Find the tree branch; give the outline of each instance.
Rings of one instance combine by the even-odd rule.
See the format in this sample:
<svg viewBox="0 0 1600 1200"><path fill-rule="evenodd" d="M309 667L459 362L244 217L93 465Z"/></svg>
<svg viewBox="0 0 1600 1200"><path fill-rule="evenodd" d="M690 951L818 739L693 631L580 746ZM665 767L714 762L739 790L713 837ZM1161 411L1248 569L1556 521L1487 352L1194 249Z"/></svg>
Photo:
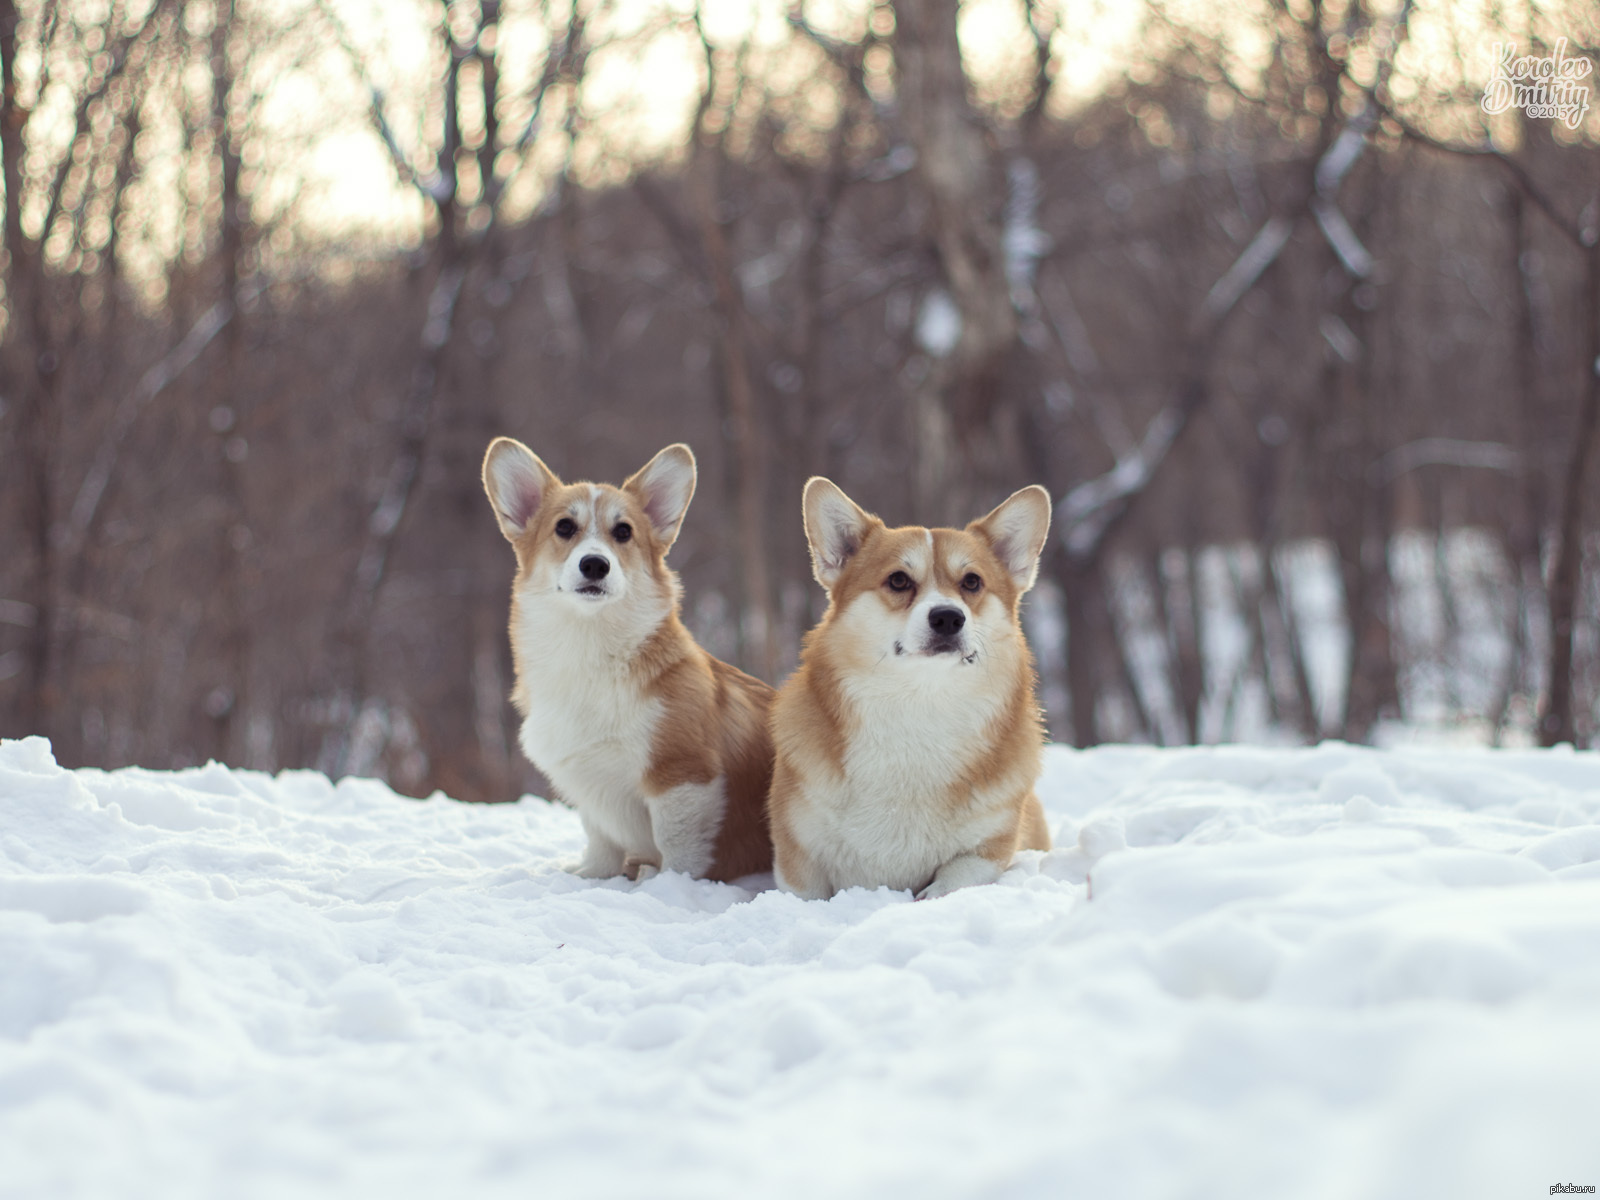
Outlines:
<svg viewBox="0 0 1600 1200"><path fill-rule="evenodd" d="M80 554L116 470L122 446L141 411L186 370L234 317L236 310L230 299L222 299L205 311L177 344L146 371L134 388L121 399L108 423L64 525L54 531L53 538L71 557ZM246 289L252 298L259 287Z"/></svg>
<svg viewBox="0 0 1600 1200"><path fill-rule="evenodd" d="M1551 198L1541 189L1524 166L1514 158L1486 141L1477 146L1463 146L1442 141L1419 129L1390 107L1379 103L1378 108L1398 126L1405 137L1417 143L1448 154L1494 161L1506 170L1520 189L1545 215L1560 232L1582 250L1595 245L1597 234L1594 228L1584 226L1562 213Z"/></svg>

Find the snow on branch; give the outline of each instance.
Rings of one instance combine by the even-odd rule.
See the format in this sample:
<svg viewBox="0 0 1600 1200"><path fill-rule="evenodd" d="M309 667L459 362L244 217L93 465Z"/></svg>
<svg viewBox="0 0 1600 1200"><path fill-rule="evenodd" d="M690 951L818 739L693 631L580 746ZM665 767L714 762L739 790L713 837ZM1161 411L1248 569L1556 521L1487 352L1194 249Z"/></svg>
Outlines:
<svg viewBox="0 0 1600 1200"><path fill-rule="evenodd" d="M1202 304L1202 315L1207 323L1214 324L1226 316L1277 258L1288 241L1293 229L1293 222L1285 216L1275 216L1268 220L1225 273L1213 285Z"/></svg>
<svg viewBox="0 0 1600 1200"><path fill-rule="evenodd" d="M1364 152L1367 136L1375 121L1376 107L1369 102L1347 122L1319 161L1314 173L1315 193L1309 201L1311 211L1327 243L1333 250L1348 273L1357 278L1367 278L1372 272L1375 261L1337 205L1337 192L1342 181Z"/></svg>
<svg viewBox="0 0 1600 1200"><path fill-rule="evenodd" d="M1314 181L1318 192L1331 197L1335 193L1345 177L1363 153L1366 143L1366 135L1371 126L1370 108L1366 108L1346 124L1319 161L1315 170Z"/></svg>
<svg viewBox="0 0 1600 1200"><path fill-rule="evenodd" d="M1059 505L1062 535L1069 556L1081 560L1092 556L1128 501L1146 489L1186 425L1190 414L1205 399L1204 381L1197 374L1186 382L1178 401L1163 408L1151 421L1135 449L1118 460L1111 470L1070 490ZM1294 221L1282 215L1271 217L1209 291L1200 308L1193 340L1200 345L1213 340L1221 323L1281 253L1293 231Z"/></svg>
<svg viewBox="0 0 1600 1200"><path fill-rule="evenodd" d="M1550 196L1534 179L1520 162L1496 147L1487 138L1476 145L1464 145L1444 141L1420 129L1391 107L1380 105L1381 112L1395 123L1407 139L1439 151L1460 156L1491 159L1505 168L1523 194L1541 210L1557 230L1582 249L1592 248L1600 238L1600 230L1592 223L1573 218L1563 212Z"/></svg>
<svg viewBox="0 0 1600 1200"><path fill-rule="evenodd" d="M1310 208L1325 239L1349 274L1357 278L1366 278L1373 272L1374 260L1335 203L1323 196L1317 195L1310 200Z"/></svg>
<svg viewBox="0 0 1600 1200"><path fill-rule="evenodd" d="M1002 238L1006 277L1011 289L1013 305L1021 310L1027 306L1033 295L1039 260L1051 249L1052 240L1038 225L1038 213L1043 194L1038 168L1028 158L1018 156L1007 164L1008 193L1005 205Z"/></svg>
<svg viewBox="0 0 1600 1200"><path fill-rule="evenodd" d="M1416 440L1397 447L1374 463L1371 471L1374 482L1388 483L1410 471L1423 466L1447 466L1512 471L1519 467L1520 457L1516 450L1502 443L1477 442L1441 437L1434 437Z"/></svg>
<svg viewBox="0 0 1600 1200"><path fill-rule="evenodd" d="M1241 253L1208 291L1192 324L1189 359L1200 363L1181 387L1179 399L1156 414L1135 450L1119 459L1111 470L1070 490L1059 505L1062 535L1069 556L1081 560L1092 556L1131 500L1147 488L1193 413L1205 401L1204 361L1224 320L1281 254L1292 235L1297 217L1277 214L1266 221ZM1371 274L1375 262L1336 205L1337 188L1361 156L1379 110L1369 95L1361 110L1346 123L1319 160L1313 172L1314 189L1304 202L1303 212L1309 212L1347 272L1362 279ZM1359 344L1342 321L1336 327L1324 322L1323 333L1347 360L1359 354ZM1401 20L1410 11L1407 2Z"/></svg>
<svg viewBox="0 0 1600 1200"><path fill-rule="evenodd" d="M346 27L329 0L318 0L318 10L331 27L336 41L369 95L369 105L374 127L385 147L401 182L415 187L437 205L449 201L454 193L454 182L441 172L419 173L398 142L387 115L385 93L371 78L365 66L365 58L355 46Z"/></svg>
<svg viewBox="0 0 1600 1200"><path fill-rule="evenodd" d="M1171 449L1186 420L1176 406L1169 406L1157 414L1148 427L1138 447L1119 461L1109 472L1072 489L1062 501L1058 510L1063 520L1065 547L1072 557L1082 559L1093 553L1118 511L1117 505L1144 490Z"/></svg>
<svg viewBox="0 0 1600 1200"><path fill-rule="evenodd" d="M385 94L374 85L370 90L370 109L374 127L389 153L393 165L402 183L410 183L436 204L443 204L452 199L455 190L453 180L440 172L419 173L401 148L388 120L385 105Z"/></svg>
<svg viewBox="0 0 1600 1200"><path fill-rule="evenodd" d="M466 271L459 265L442 269L428 299L427 318L420 334L421 360L414 369L411 388L402 417L402 442L379 500L369 518L367 536L355 573L357 588L353 609L362 621L370 610L374 592L382 579L395 534L410 498L422 455L424 434L427 428L438 358L448 344Z"/></svg>

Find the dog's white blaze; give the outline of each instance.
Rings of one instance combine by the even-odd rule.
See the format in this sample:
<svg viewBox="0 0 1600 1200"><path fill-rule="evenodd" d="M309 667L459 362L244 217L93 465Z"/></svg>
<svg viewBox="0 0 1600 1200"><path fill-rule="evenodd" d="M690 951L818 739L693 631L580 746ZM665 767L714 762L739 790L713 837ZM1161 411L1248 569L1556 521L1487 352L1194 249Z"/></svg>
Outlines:
<svg viewBox="0 0 1600 1200"><path fill-rule="evenodd" d="M606 536L623 517L623 507L617 500L612 499L602 512L601 503L604 498L597 490L593 501L596 518L595 536Z"/></svg>
<svg viewBox="0 0 1600 1200"><path fill-rule="evenodd" d="M923 578L930 574L933 564L933 543L931 531L927 537L926 545L922 547L914 547L906 556L906 561L909 571L914 577Z"/></svg>
<svg viewBox="0 0 1600 1200"><path fill-rule="evenodd" d="M585 531L584 535L570 546L559 569L558 586L564 592L575 593L580 587L597 582L604 590L605 596L583 596L583 602L593 605L612 604L624 597L628 590L628 577L620 569L620 561L607 540L607 532L616 522L616 517L603 522L600 506L602 498L599 487L591 484L588 502L575 501L568 506L568 513ZM582 573L580 562L592 554L606 559L609 569L608 574L600 581L589 581Z"/></svg>

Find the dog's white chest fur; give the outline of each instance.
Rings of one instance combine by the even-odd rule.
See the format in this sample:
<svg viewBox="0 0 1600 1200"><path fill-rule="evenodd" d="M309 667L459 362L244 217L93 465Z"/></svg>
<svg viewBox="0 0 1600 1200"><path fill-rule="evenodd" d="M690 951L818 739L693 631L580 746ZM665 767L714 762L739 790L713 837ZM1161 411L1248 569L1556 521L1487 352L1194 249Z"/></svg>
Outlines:
<svg viewBox="0 0 1600 1200"><path fill-rule="evenodd" d="M983 735L1001 708L996 699L963 686L956 667L947 679L857 679L846 690L853 708L865 715L846 745L842 780L821 769L808 781L807 802L794 813L797 834L827 862L831 885L836 889L857 886L918 889L928 882L939 866L1003 829L1008 814L957 793L957 784L983 748Z"/></svg>
<svg viewBox="0 0 1600 1200"><path fill-rule="evenodd" d="M660 702L643 694L630 672L627 656L618 656L605 638L597 638L591 622L581 623L525 612L519 678L528 710L518 740L529 759L552 781L564 799L616 841L627 847L653 845L642 789L661 708Z"/></svg>

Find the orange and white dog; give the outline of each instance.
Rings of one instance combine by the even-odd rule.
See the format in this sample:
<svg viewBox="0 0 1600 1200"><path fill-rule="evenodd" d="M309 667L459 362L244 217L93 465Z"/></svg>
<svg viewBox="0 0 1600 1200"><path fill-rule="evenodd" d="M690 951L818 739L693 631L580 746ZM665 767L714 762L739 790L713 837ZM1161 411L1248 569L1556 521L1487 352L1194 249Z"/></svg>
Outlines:
<svg viewBox="0 0 1600 1200"><path fill-rule="evenodd" d="M589 483L565 484L522 444L504 436L490 443L482 478L500 528L514 548L518 566L512 594L510 632L516 675L512 700L524 717L519 739L524 752L579 814L588 839L586 854L572 870L581 876L646 878L662 868L722 881L771 869L771 847L764 808L774 759L767 722L774 689L712 657L695 642L679 620L680 583L664 559L676 539L696 484L696 464L687 445L669 445L620 487Z"/></svg>
<svg viewBox="0 0 1600 1200"><path fill-rule="evenodd" d="M997 879L1019 849L1049 849L1049 833L1034 787L1042 768L1043 731L1031 655L1019 624L1019 599L1033 584L1050 521L1050 497L1040 486L1025 488L964 529L889 528L824 478L812 478L804 489L804 520L816 578L830 594L824 620L806 637L800 667L779 691L771 716L777 757L769 807L779 886L808 898L824 898L851 886L912 889L921 900Z"/></svg>

